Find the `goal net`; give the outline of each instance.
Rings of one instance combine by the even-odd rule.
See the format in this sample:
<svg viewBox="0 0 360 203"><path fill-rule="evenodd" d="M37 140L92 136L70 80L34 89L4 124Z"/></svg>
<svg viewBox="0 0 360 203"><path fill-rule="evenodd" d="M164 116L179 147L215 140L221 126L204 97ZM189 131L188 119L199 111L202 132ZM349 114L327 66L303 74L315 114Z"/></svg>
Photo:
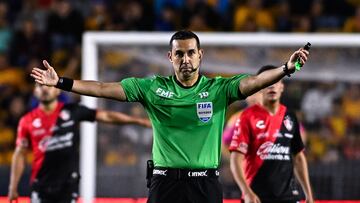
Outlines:
<svg viewBox="0 0 360 203"><path fill-rule="evenodd" d="M285 80L286 85L282 102L297 112L306 132L304 135L311 179L316 197L322 199L358 199L360 188L360 154L360 122L359 115L353 115L351 107L360 113L353 105L360 101L359 91L360 73L359 63L360 53L360 36L340 34L277 34L255 33L238 34L220 33L198 33L201 45L205 52L201 67L201 73L210 76L221 75L225 77L241 73L255 74L262 65L271 64L280 66L287 61L291 53L308 42L312 44L310 59L303 69ZM86 202L90 202L93 197L146 197L147 193L145 177L146 160L151 158L152 130L132 125L119 126L100 124L82 124L81 133L81 169L82 173L81 194ZM174 33L138 32L88 32L83 36L82 79L112 82L128 77L145 77L155 75L173 75L172 67L167 58L170 37ZM136 103L123 103L111 100L82 97L82 103L90 107L119 111L136 116L146 116L142 107ZM229 164L224 149L221 180L223 184L225 198L238 198L240 194L229 171ZM229 106L228 117L245 105L241 101Z"/></svg>

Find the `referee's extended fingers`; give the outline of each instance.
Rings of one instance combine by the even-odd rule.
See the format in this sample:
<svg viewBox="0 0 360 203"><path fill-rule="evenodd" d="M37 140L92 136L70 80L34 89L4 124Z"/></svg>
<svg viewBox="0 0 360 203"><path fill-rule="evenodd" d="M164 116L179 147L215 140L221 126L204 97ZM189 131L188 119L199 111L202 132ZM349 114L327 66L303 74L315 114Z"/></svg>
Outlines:
<svg viewBox="0 0 360 203"><path fill-rule="evenodd" d="M30 74L30 76L34 78L36 80L42 80L42 77L34 74Z"/></svg>
<svg viewBox="0 0 360 203"><path fill-rule="evenodd" d="M306 50L302 50L301 52L300 50L300 54L303 56L304 56L308 57L310 53Z"/></svg>
<svg viewBox="0 0 360 203"><path fill-rule="evenodd" d="M302 47L297 50L298 51L303 52L307 54L308 55L310 53L309 50L305 50L304 47Z"/></svg>
<svg viewBox="0 0 360 203"><path fill-rule="evenodd" d="M49 63L45 60L42 61L44 66L48 69L50 67Z"/></svg>
<svg viewBox="0 0 360 203"><path fill-rule="evenodd" d="M40 80L35 79L35 82L42 85L44 84L44 82Z"/></svg>
<svg viewBox="0 0 360 203"><path fill-rule="evenodd" d="M305 63L308 59L308 56L302 53L300 59L301 57L301 61L302 59Z"/></svg>
<svg viewBox="0 0 360 203"><path fill-rule="evenodd" d="M44 74L44 71L40 69L36 68L34 68L31 72L32 74L40 76Z"/></svg>
<svg viewBox="0 0 360 203"><path fill-rule="evenodd" d="M43 60L43 63L46 68L52 70L54 70L52 66L45 60Z"/></svg>

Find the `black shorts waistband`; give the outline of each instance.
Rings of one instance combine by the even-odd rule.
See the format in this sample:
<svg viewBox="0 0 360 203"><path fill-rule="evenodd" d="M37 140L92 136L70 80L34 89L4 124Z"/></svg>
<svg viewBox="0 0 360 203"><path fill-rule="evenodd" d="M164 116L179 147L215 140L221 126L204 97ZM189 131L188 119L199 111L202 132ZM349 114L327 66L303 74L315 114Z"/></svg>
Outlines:
<svg viewBox="0 0 360 203"><path fill-rule="evenodd" d="M159 167L155 167L153 171L153 176L164 176L173 178L177 179L192 178L215 178L219 177L219 171L216 169L181 169L173 168Z"/></svg>

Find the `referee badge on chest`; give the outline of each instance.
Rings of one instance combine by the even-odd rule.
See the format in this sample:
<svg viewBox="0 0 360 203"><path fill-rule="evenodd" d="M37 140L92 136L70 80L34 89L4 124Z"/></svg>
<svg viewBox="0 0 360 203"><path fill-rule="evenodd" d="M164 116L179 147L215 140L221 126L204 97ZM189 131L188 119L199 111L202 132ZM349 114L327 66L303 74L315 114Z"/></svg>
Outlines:
<svg viewBox="0 0 360 203"><path fill-rule="evenodd" d="M198 118L203 122L207 122L211 119L213 112L213 106L212 102L201 102L196 104Z"/></svg>

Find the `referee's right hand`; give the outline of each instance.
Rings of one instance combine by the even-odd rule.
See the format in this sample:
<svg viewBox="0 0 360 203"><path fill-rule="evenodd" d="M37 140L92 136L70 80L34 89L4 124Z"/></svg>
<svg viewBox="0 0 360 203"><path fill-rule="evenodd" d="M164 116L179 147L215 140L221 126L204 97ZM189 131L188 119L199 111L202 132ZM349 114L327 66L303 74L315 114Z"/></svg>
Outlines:
<svg viewBox="0 0 360 203"><path fill-rule="evenodd" d="M46 70L35 67L32 70L32 71L30 75L36 80L34 81L42 85L53 86L55 86L57 83L59 79L59 78L56 72L52 66L45 60L43 60L44 67L47 69L44 69Z"/></svg>

